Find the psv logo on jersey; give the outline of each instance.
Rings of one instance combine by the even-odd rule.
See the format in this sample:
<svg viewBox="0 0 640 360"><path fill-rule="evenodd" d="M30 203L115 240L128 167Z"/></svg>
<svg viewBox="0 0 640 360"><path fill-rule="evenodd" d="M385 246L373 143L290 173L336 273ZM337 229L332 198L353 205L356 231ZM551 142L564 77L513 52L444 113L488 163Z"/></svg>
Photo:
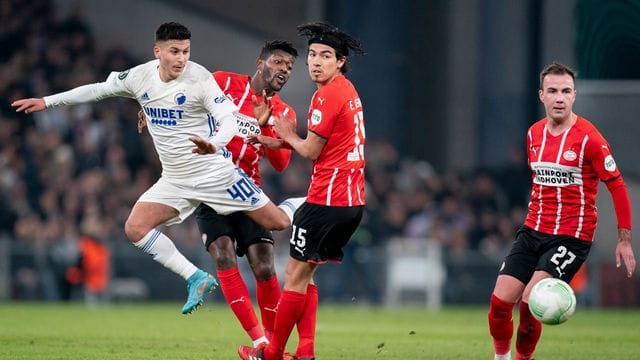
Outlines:
<svg viewBox="0 0 640 360"><path fill-rule="evenodd" d="M564 160L569 161L573 161L577 159L577 155L576 152L570 149L564 152L563 155Z"/></svg>

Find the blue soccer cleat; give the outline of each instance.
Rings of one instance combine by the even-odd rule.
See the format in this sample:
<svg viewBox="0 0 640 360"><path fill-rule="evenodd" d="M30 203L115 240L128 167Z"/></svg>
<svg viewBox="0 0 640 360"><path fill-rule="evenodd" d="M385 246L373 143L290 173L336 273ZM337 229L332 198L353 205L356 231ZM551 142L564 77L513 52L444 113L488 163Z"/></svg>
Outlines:
<svg viewBox="0 0 640 360"><path fill-rule="evenodd" d="M182 314L187 314L191 313L199 306L203 303L205 295L213 291L218 285L217 280L210 274L201 270L197 270L187 281L187 286L188 298L182 309Z"/></svg>

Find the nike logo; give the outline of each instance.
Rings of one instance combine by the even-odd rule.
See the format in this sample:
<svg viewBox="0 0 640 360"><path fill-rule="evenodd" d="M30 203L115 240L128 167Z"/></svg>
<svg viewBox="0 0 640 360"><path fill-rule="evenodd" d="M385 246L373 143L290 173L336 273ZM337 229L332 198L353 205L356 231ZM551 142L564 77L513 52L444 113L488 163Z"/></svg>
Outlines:
<svg viewBox="0 0 640 360"><path fill-rule="evenodd" d="M202 283L198 289L197 291L199 295L201 295L205 292L207 285L207 281L203 282ZM207 276L210 277L210 276L211 275Z"/></svg>

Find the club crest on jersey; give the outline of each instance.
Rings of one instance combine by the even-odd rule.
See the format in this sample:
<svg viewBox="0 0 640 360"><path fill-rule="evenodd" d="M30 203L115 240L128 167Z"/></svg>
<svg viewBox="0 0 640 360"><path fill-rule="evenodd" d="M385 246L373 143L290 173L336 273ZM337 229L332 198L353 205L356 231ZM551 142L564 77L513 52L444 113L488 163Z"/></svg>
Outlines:
<svg viewBox="0 0 640 360"><path fill-rule="evenodd" d="M127 70L122 72L120 72L118 76L117 76L119 80L123 80L128 76L130 69Z"/></svg>
<svg viewBox="0 0 640 360"><path fill-rule="evenodd" d="M571 150L568 150L563 153L563 158L567 161L574 161L577 157L577 155L575 151Z"/></svg>
<svg viewBox="0 0 640 360"><path fill-rule="evenodd" d="M174 96L174 100L177 105L181 105L185 103L186 101L186 96L184 93L180 92Z"/></svg>
<svg viewBox="0 0 640 360"><path fill-rule="evenodd" d="M214 99L214 102L217 104L223 103L228 98L224 95L220 96L219 96Z"/></svg>
<svg viewBox="0 0 640 360"><path fill-rule="evenodd" d="M319 109L315 109L312 111L311 118L311 124L313 125L319 125L322 119L322 113Z"/></svg>
<svg viewBox="0 0 640 360"><path fill-rule="evenodd" d="M614 172L616 169L616 164L614 158L611 156L613 155L607 155L604 160L604 166L606 170L610 172Z"/></svg>

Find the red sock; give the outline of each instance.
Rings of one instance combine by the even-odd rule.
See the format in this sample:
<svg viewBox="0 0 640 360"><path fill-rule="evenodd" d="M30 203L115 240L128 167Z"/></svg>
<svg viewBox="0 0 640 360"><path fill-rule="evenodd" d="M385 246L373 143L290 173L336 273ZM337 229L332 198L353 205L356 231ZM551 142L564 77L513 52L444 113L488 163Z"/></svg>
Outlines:
<svg viewBox="0 0 640 360"><path fill-rule="evenodd" d="M490 302L490 309L488 315L490 333L493 338L495 354L503 355L509 352L511 347L511 340L513 333L513 325L512 314L514 303L505 302L492 294Z"/></svg>
<svg viewBox="0 0 640 360"><path fill-rule="evenodd" d="M318 306L318 292L317 287L313 284L309 284L307 290L306 301L302 315L297 323L297 328L299 336L298 346L296 352L296 357L301 358L305 357L310 358L314 358L314 346L316 322L316 318Z"/></svg>
<svg viewBox="0 0 640 360"><path fill-rule="evenodd" d="M254 311L248 289L237 267L224 270L218 270L217 274L223 294L232 311L240 322L243 328L248 334L253 341L265 335L258 324L258 320Z"/></svg>
<svg viewBox="0 0 640 360"><path fill-rule="evenodd" d="M527 303L521 301L519 306L520 322L518 327L516 345L516 360L527 360L531 359L542 332L542 325L538 320L534 318L529 309Z"/></svg>
<svg viewBox="0 0 640 360"><path fill-rule="evenodd" d="M264 355L264 360L278 360L282 358L286 344L295 324L301 316L306 302L306 294L304 294L292 291L284 290L281 297L275 319L275 331L269 345L265 348Z"/></svg>
<svg viewBox="0 0 640 360"><path fill-rule="evenodd" d="M276 274L270 280L257 282L256 293L257 300L261 315L262 324L266 335L269 340L271 340L274 329L276 310L281 294L279 282Z"/></svg>

